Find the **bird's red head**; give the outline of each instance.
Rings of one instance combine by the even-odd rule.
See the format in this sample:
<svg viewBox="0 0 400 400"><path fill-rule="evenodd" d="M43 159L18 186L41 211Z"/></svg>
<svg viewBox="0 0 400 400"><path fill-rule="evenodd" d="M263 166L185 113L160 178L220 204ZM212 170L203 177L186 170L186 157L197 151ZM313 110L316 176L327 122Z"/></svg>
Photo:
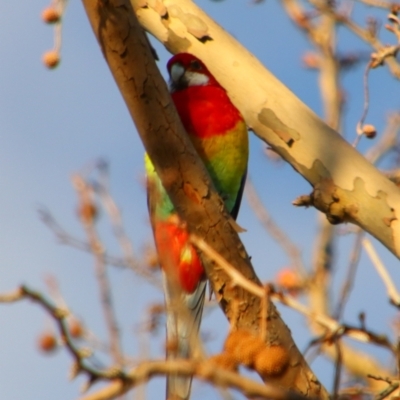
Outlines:
<svg viewBox="0 0 400 400"><path fill-rule="evenodd" d="M206 86L210 85L215 86L220 86L214 77L207 68L202 61L193 55L188 53L179 53L172 57L168 62L167 67L170 77L171 90L174 91L180 90L192 86Z"/></svg>

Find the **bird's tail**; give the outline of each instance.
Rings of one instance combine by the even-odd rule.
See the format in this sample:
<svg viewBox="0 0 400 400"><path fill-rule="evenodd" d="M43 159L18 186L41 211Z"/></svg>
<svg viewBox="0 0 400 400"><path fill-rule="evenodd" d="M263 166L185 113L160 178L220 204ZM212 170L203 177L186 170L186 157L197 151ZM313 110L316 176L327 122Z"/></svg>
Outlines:
<svg viewBox="0 0 400 400"><path fill-rule="evenodd" d="M205 294L206 284L206 280L201 280L194 292L189 294L181 291L173 290L167 280L167 278L164 273L164 288L167 311L167 359L186 359L192 357L202 316ZM167 380L166 395L168 400L188 400L190 396L192 377L188 376L168 375Z"/></svg>

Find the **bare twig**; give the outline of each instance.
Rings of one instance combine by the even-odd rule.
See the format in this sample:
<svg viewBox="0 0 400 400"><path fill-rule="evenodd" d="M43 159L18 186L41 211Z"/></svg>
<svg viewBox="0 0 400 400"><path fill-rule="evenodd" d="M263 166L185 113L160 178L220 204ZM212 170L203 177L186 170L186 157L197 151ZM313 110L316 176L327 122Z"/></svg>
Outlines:
<svg viewBox="0 0 400 400"><path fill-rule="evenodd" d="M128 373L130 380L127 384L118 380L94 393L80 398L80 400L110 400L147 381L155 376L166 375L171 373L183 376L193 375L199 379L222 387L230 387L238 390L247 396L252 398L284 400L306 400L306 398L298 394L281 389L268 383L264 384L259 383L233 372L219 368L213 363L209 361L177 360L170 360L168 361L160 361L144 362L139 365Z"/></svg>
<svg viewBox="0 0 400 400"><path fill-rule="evenodd" d="M95 272L99 286L101 303L107 327L109 334L109 338L111 354L115 361L119 366L123 366L123 359L119 335L119 329L114 311L110 284L108 279L104 257L104 248L99 238L93 222L93 218L89 218L81 216L81 220L86 232L92 249L92 253L95 259ZM80 175L74 175L72 180L74 187L77 192L80 202L80 208L82 209L92 204L92 189Z"/></svg>
<svg viewBox="0 0 400 400"><path fill-rule="evenodd" d="M340 337L344 335L356 340L367 343L372 343L386 348L393 352L395 351L392 343L383 335L375 333L366 329L362 329L345 324L341 324L335 320L325 315L314 312L291 296L283 294L282 292L274 292L272 286L268 286L268 294L270 298L288 306L306 316L315 322L328 329L326 333L329 338L336 337ZM260 297L265 297L265 289L249 281L209 246L203 241L194 235L191 235L189 240L228 273L234 284L240 286L244 289L249 291Z"/></svg>
<svg viewBox="0 0 400 400"><path fill-rule="evenodd" d="M269 291L262 287L248 280L219 254L209 246L206 242L195 235L191 235L189 239L198 249L204 252L207 256L218 264L232 279L232 285L238 285L261 299L261 303L260 318L261 318L260 327L261 337L265 339L267 328L266 324L267 322L267 316Z"/></svg>
<svg viewBox="0 0 400 400"><path fill-rule="evenodd" d="M336 340L334 345L335 345L336 350L335 371L333 387L333 393L332 398L335 400L338 398L339 388L340 388L341 374L343 362L341 345L341 341L340 340Z"/></svg>
<svg viewBox="0 0 400 400"><path fill-rule="evenodd" d="M353 143L353 147L355 147L356 148L361 138L364 133L364 129L363 128L365 119L368 113L369 107L369 91L368 80L369 72L371 68L371 62L368 62L365 68L364 74L363 76L364 98L363 112L358 124L357 122L356 131L357 135Z"/></svg>
<svg viewBox="0 0 400 400"><path fill-rule="evenodd" d="M64 230L58 223L48 210L41 208L38 211L40 219L50 230L61 243L72 247L90 254L92 254L92 248L89 242L77 239ZM146 268L142 267L136 259L128 259L109 255L105 252L103 255L104 262L108 265L120 268L130 268L137 274L145 279L150 283L159 288L162 287L160 280Z"/></svg>
<svg viewBox="0 0 400 400"><path fill-rule="evenodd" d="M8 293L0 293L0 303L10 303L15 302L21 300L24 296L24 292L21 288L17 288L17 289L12 291Z"/></svg>
<svg viewBox="0 0 400 400"><path fill-rule="evenodd" d="M261 201L250 178L248 176L245 189L246 198L255 214L266 230L276 241L280 245L290 258L300 274L306 275L306 271L301 258L301 252L299 249L280 228L275 222L264 205Z"/></svg>
<svg viewBox="0 0 400 400"><path fill-rule="evenodd" d="M102 201L104 208L107 212L110 218L114 233L118 241L123 252L125 258L128 264L133 264L135 261L134 253L132 244L127 235L124 228L122 219L120 211L113 198L110 193L110 191L107 183L108 179L104 168L100 168L100 180L95 187L96 192L99 196Z"/></svg>
<svg viewBox="0 0 400 400"><path fill-rule="evenodd" d="M375 396L374 400L382 400L386 398L391 394L397 389L398 389L400 385L399 382L393 382L385 389L379 393Z"/></svg>
<svg viewBox="0 0 400 400"><path fill-rule="evenodd" d="M150 380L153 376L166 375L171 373L182 375L193 375L202 380L212 383L217 386L235 388L250 397L270 398L280 400L306 400L303 396L276 387L268 383L262 384L233 372L221 369L209 361L187 360L159 361L143 362L127 373L115 368L102 370L94 369L85 362L85 352L76 348L69 335L66 322L67 312L54 306L39 293L23 286L11 293L0 295L0 299L8 302L12 299L15 301L28 298L42 305L56 321L63 339L68 349L76 361L75 373L86 372L89 376L89 382L92 383L100 379L112 381L110 385L92 394L85 396L80 400L87 400L114 399L131 389Z"/></svg>
<svg viewBox="0 0 400 400"><path fill-rule="evenodd" d="M384 265L380 259L373 246L371 242L368 238L363 238L362 244L369 257L372 263L382 280L386 287L387 294L390 300L396 307L400 307L400 296L393 282Z"/></svg>
<svg viewBox="0 0 400 400"><path fill-rule="evenodd" d="M265 292L264 288L248 280L218 253L213 249L203 240L196 235L192 234L189 239L196 247L207 255L211 259L216 262L219 266L225 270L232 280L232 285L238 285L256 296L262 298L265 296Z"/></svg>
<svg viewBox="0 0 400 400"><path fill-rule="evenodd" d="M385 129L380 137L380 140L370 149L368 151L365 156L370 162L374 164L378 164L383 157L390 151L394 149L398 140L398 136L400 128L400 112L394 112L390 113L387 119L387 124Z"/></svg>
<svg viewBox="0 0 400 400"><path fill-rule="evenodd" d="M377 334L367 330L345 324L341 324L335 320L325 315L316 313L312 311L292 297L281 293L271 294L271 298L278 301L287 306L301 313L330 331L325 334L332 338L332 335L341 336L345 335L360 342L371 343L387 348L392 352L394 352L394 346L385 335Z"/></svg>
<svg viewBox="0 0 400 400"><path fill-rule="evenodd" d="M370 45L376 52L371 55L371 67L374 68L385 63L387 64L390 71L395 78L400 79L400 65L396 60L396 55L399 50L399 45L385 46L380 42L376 35L372 35L370 31L361 27L348 17L334 12L331 8L321 7L316 1L312 0L309 2L314 5L319 11L330 13L335 19L339 23L345 26L362 40Z"/></svg>
<svg viewBox="0 0 400 400"><path fill-rule="evenodd" d="M361 229L359 229L351 252L349 265L347 269L347 276L341 289L339 299L340 299L335 313L334 314L336 319L340 320L342 316L347 299L348 300L351 290L353 287L360 255L361 248L361 244L364 233Z"/></svg>
<svg viewBox="0 0 400 400"><path fill-rule="evenodd" d="M100 379L106 380L115 379L119 379L123 382L129 381L129 379L123 371L117 368L99 369L92 367L86 360L87 357L91 355L91 350L76 347L70 335L68 327L67 319L69 316L69 311L55 306L40 293L31 289L24 285L9 294L0 295L0 301L15 301L25 299L29 299L39 304L50 314L57 324L62 340L68 350L74 359L73 377L82 372L87 373L89 377L88 381L89 385Z"/></svg>
<svg viewBox="0 0 400 400"><path fill-rule="evenodd" d="M400 384L398 381L394 381L390 378L387 377L377 376L369 374L368 377L369 378L373 380L385 382L389 385L375 396L374 400L382 400L387 397L392 393L398 388Z"/></svg>
<svg viewBox="0 0 400 400"><path fill-rule="evenodd" d="M390 9L393 3L383 0L356 0L358 1L369 6L385 9Z"/></svg>

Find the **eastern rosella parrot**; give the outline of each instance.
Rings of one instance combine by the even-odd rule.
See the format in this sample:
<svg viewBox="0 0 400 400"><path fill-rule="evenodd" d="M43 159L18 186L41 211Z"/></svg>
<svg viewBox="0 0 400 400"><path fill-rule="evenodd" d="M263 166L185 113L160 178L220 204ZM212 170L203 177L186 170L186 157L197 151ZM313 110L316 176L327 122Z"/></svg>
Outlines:
<svg viewBox="0 0 400 400"><path fill-rule="evenodd" d="M190 54L180 53L171 58L167 65L170 78L171 96L184 127L206 167L218 192L224 200L227 209L235 220L239 210L246 176L248 158L248 133L243 117L230 100L225 90L217 81L201 60ZM166 305L167 309L167 358L189 358L191 354L191 337L198 332L202 315L205 294L206 280L205 272L196 250L188 241L189 234L184 222L177 213L162 184L149 157L145 155L145 162L147 177L148 204L155 242L163 274ZM167 380L167 399L189 399L192 378L185 377L169 376ZM176 308L176 288L177 284L179 288L178 301L180 306Z"/></svg>

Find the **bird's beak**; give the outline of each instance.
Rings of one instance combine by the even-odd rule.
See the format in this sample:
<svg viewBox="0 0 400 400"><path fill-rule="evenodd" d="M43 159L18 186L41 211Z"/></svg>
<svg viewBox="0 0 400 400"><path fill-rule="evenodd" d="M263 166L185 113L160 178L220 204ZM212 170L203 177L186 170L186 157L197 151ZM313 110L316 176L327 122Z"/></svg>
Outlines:
<svg viewBox="0 0 400 400"><path fill-rule="evenodd" d="M181 79L185 72L185 70L181 64L177 63L172 65L170 72L171 83L174 85L179 85L179 83Z"/></svg>

